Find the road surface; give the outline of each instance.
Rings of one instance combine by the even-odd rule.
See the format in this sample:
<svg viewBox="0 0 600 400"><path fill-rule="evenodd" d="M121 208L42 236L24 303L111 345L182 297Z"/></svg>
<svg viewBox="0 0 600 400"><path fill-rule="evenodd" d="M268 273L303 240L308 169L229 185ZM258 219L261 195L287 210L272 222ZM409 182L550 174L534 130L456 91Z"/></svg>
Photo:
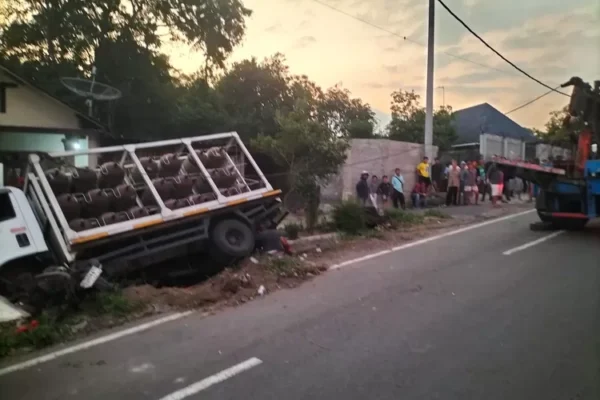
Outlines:
<svg viewBox="0 0 600 400"><path fill-rule="evenodd" d="M196 314L144 331L0 376L1 399L112 399L220 399L266 400L335 399L409 399L564 400L599 399L600 284L598 263L600 259L599 232L570 233L530 232L528 223L537 220L533 212L398 251L332 271L296 289L281 291L246 305L204 318Z"/></svg>

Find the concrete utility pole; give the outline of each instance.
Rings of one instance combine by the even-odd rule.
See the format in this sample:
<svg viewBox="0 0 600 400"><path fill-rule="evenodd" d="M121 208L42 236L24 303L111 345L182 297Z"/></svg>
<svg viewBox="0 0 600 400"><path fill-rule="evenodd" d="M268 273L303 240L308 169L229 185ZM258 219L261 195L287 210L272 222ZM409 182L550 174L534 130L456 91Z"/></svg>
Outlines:
<svg viewBox="0 0 600 400"><path fill-rule="evenodd" d="M445 108L446 101L445 103L445 87L443 86L438 86L437 88L442 90L442 94L443 98L442 97L443 102L442 100L442 104Z"/></svg>
<svg viewBox="0 0 600 400"><path fill-rule="evenodd" d="M432 152L433 126L433 107L434 85L434 45L435 23L435 0L429 0L428 41L427 64L426 95L426 111L424 139L425 154L431 159L433 156Z"/></svg>

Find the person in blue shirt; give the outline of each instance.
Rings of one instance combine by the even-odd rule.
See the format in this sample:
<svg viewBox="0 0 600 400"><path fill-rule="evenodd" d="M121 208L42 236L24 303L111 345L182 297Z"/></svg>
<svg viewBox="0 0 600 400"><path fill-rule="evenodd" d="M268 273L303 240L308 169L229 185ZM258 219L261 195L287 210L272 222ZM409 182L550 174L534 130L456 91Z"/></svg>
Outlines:
<svg viewBox="0 0 600 400"><path fill-rule="evenodd" d="M396 168L394 176L392 178L392 201L395 208L399 208L399 205L402 209L406 209L406 206L404 192L404 179L400 172L400 168Z"/></svg>

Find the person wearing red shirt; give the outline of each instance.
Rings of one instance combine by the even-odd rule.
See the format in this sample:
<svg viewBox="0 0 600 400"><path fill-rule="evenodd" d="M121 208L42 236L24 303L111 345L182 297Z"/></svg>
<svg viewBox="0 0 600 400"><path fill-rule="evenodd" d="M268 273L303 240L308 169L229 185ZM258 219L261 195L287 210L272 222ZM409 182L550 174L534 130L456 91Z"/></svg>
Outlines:
<svg viewBox="0 0 600 400"><path fill-rule="evenodd" d="M426 202L427 186L425 183L419 182L417 181L411 193L411 197L414 208L422 208L426 206Z"/></svg>

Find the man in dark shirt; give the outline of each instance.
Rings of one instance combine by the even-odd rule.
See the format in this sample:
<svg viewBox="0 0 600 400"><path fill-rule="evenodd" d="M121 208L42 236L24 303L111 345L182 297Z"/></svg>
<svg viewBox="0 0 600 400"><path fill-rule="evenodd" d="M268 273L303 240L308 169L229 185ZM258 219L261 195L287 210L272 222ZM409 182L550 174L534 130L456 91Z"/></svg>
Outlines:
<svg viewBox="0 0 600 400"><path fill-rule="evenodd" d="M443 179L444 172L444 168L442 164L440 162L439 158L435 157L434 163L431 168L431 176L434 189L436 192L440 191L441 184Z"/></svg>
<svg viewBox="0 0 600 400"><path fill-rule="evenodd" d="M368 202L370 191L368 180L369 175L367 171L363 171L358 182L356 186L356 193L360 203L364 206L368 205Z"/></svg>

